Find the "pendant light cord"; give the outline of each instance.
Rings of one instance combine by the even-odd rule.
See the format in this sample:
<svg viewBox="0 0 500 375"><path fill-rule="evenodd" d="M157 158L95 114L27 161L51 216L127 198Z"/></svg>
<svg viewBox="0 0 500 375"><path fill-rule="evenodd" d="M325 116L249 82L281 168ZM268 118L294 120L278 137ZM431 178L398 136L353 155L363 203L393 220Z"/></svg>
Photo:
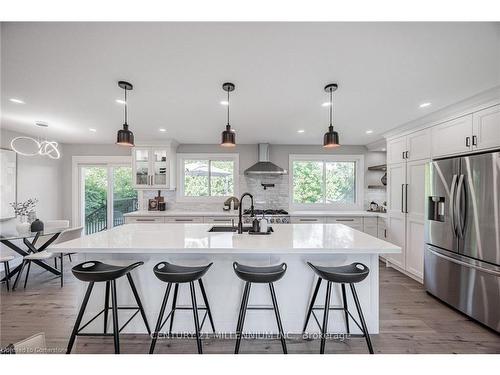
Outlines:
<svg viewBox="0 0 500 375"><path fill-rule="evenodd" d="M125 87L124 92L125 90L124 100L125 98L124 114L125 120L125 124L127 124L127 105L128 107L127 102L127 90Z"/></svg>
<svg viewBox="0 0 500 375"><path fill-rule="evenodd" d="M333 104L333 92L331 88L330 89L330 126L334 126L332 124L332 120Z"/></svg>
<svg viewBox="0 0 500 375"><path fill-rule="evenodd" d="M229 102L229 89L227 92L227 125L230 125L229 120L230 103Z"/></svg>

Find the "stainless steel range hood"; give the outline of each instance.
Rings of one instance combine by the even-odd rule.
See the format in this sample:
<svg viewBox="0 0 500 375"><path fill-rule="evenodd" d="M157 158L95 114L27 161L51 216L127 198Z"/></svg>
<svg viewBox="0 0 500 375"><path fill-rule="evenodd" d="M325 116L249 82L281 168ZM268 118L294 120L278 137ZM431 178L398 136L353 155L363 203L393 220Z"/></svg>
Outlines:
<svg viewBox="0 0 500 375"><path fill-rule="evenodd" d="M269 160L269 144L258 144L258 154L259 158L257 163L245 170L245 175L282 175L287 174L286 170L276 165Z"/></svg>

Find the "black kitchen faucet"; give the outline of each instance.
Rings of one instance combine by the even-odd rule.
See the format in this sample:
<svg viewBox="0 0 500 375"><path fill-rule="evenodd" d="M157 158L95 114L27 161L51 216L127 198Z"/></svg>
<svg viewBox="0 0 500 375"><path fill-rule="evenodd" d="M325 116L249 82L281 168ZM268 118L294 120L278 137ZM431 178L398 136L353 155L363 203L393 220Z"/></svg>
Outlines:
<svg viewBox="0 0 500 375"><path fill-rule="evenodd" d="M254 202L253 197L249 192L245 193L240 197L239 214L238 230L238 234L242 234L243 232L242 213L243 199L245 196L249 196L251 200L250 214L252 218L253 216L254 218Z"/></svg>

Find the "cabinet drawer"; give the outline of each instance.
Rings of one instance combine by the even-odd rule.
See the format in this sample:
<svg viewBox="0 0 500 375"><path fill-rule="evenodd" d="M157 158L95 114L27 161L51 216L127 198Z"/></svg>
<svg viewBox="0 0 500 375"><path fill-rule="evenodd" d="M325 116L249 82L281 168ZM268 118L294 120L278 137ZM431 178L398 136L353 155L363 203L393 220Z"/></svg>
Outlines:
<svg viewBox="0 0 500 375"><path fill-rule="evenodd" d="M362 228L363 222L363 218L361 217L328 217L327 219L327 223L335 223L342 224L350 226L361 226Z"/></svg>
<svg viewBox="0 0 500 375"><path fill-rule="evenodd" d="M154 217L146 216L144 217L127 217L125 218L125 222L126 224L133 223L164 223L164 217Z"/></svg>
<svg viewBox="0 0 500 375"><path fill-rule="evenodd" d="M191 217L187 216L185 217L166 217L165 220L166 223L203 223L203 217Z"/></svg>
<svg viewBox="0 0 500 375"><path fill-rule="evenodd" d="M291 223L323 223L325 222L325 218L323 217L292 217L291 219Z"/></svg>
<svg viewBox="0 0 500 375"><path fill-rule="evenodd" d="M234 217L205 217L204 219L204 223L213 223L228 224L232 224L233 222L237 223L238 221L238 217L236 216L232 216Z"/></svg>

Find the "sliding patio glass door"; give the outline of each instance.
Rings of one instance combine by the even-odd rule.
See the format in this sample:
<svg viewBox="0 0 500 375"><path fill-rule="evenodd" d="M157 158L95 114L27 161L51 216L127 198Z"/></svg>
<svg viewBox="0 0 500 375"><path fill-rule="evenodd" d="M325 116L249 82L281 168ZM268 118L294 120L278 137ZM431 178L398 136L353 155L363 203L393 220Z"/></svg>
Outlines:
<svg viewBox="0 0 500 375"><path fill-rule="evenodd" d="M103 165L80 165L80 197L81 217L80 221L84 226L86 234L90 234L124 224L124 214L137 210L137 191L133 189L132 182L132 168L127 165L117 165L105 164Z"/></svg>

